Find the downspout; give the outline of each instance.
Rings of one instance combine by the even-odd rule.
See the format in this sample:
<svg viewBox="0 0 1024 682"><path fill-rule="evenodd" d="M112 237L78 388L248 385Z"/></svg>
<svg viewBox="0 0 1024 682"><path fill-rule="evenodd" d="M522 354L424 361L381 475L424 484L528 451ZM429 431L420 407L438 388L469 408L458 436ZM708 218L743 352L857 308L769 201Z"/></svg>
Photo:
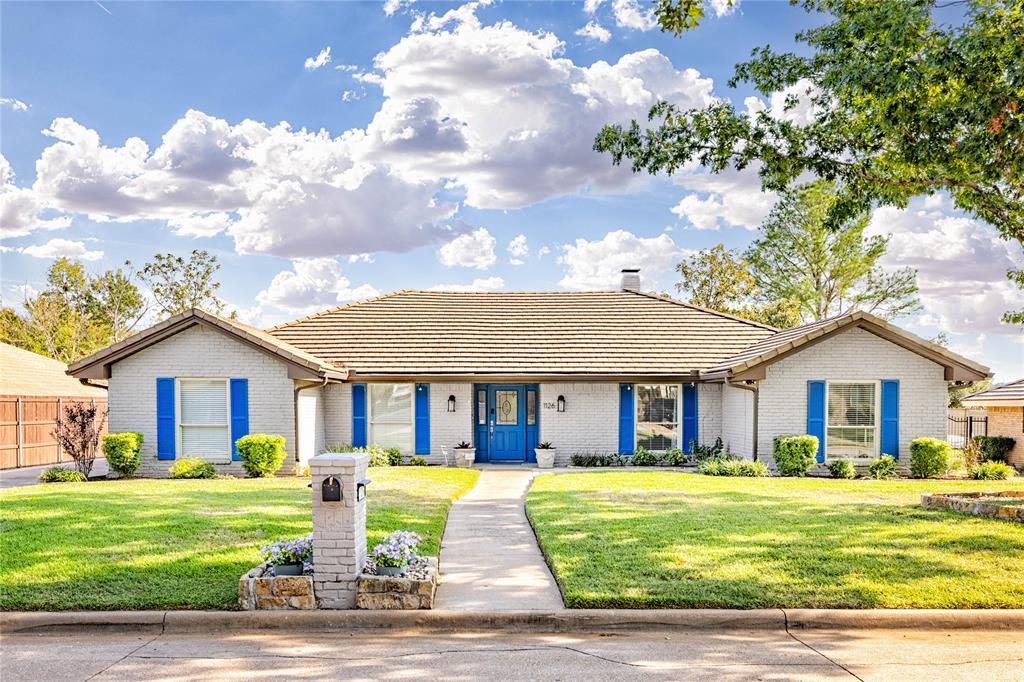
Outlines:
<svg viewBox="0 0 1024 682"><path fill-rule="evenodd" d="M326 386L329 379L325 376L320 384L313 384L302 386L297 386L293 392L294 433L294 440L295 446L294 459L296 464L301 463L300 454L300 434L301 430L299 424L299 395L301 391L313 388L321 389Z"/></svg>
<svg viewBox="0 0 1024 682"><path fill-rule="evenodd" d="M759 404L759 386L755 383L750 384L742 383L733 383L728 377L725 380L726 385L737 388L753 392L753 423L752 427L753 433L753 461L758 461L758 426Z"/></svg>

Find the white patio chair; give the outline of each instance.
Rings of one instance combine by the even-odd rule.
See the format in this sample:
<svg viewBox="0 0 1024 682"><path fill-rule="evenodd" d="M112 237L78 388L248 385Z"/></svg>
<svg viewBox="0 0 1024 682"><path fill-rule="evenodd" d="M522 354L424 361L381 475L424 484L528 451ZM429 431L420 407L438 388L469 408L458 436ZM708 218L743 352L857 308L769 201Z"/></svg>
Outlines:
<svg viewBox="0 0 1024 682"><path fill-rule="evenodd" d="M446 466L450 466L448 450L447 446L441 446L441 450L444 460Z"/></svg>

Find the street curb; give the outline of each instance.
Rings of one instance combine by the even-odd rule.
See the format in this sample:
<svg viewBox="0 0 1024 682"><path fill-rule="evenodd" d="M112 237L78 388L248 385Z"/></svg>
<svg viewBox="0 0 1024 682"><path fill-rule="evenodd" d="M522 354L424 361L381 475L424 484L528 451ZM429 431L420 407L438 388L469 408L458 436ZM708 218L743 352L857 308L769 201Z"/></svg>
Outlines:
<svg viewBox="0 0 1024 682"><path fill-rule="evenodd" d="M728 610L724 609L650 610L611 609L607 610L524 611L473 612L436 610L428 611L151 611L75 612L0 612L0 633L25 632L46 633L109 629L179 633L279 629L315 631L360 630L382 630L428 632L479 631L540 632L629 630L640 631L687 629L715 630L872 629L963 629L1024 631L1024 610L866 610L794 609Z"/></svg>

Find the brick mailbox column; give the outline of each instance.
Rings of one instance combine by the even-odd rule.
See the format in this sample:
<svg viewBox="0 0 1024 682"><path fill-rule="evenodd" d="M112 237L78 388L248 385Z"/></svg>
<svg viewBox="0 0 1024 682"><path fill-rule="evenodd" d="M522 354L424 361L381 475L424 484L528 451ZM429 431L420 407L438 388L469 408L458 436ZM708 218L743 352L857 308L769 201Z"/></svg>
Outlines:
<svg viewBox="0 0 1024 682"><path fill-rule="evenodd" d="M355 607L358 577L366 560L366 500L357 500L357 483L367 477L368 455L364 453L334 453L315 456L309 461L312 484L313 546L314 568L314 588L318 606L324 609L349 609ZM323 482L333 476L340 484L342 500L324 502L323 497Z"/></svg>

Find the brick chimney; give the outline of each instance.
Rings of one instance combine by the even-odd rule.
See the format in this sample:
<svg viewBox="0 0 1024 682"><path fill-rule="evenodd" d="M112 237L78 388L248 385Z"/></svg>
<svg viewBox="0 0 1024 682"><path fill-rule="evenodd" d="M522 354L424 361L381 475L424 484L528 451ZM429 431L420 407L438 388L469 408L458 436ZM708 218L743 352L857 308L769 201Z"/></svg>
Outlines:
<svg viewBox="0 0 1024 682"><path fill-rule="evenodd" d="M639 268L625 268L621 270L621 289L625 291L630 291L639 292L640 290L641 282L639 272L640 272Z"/></svg>

